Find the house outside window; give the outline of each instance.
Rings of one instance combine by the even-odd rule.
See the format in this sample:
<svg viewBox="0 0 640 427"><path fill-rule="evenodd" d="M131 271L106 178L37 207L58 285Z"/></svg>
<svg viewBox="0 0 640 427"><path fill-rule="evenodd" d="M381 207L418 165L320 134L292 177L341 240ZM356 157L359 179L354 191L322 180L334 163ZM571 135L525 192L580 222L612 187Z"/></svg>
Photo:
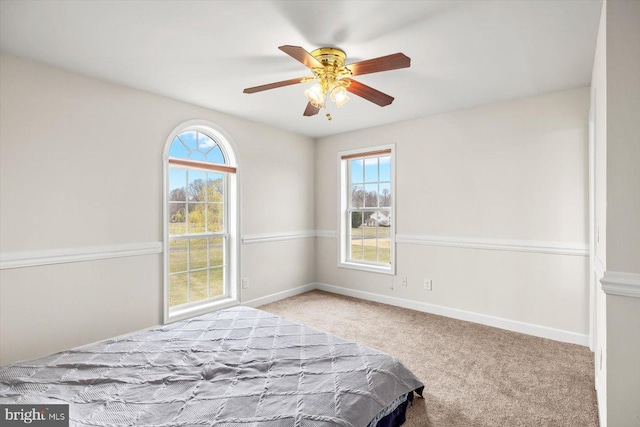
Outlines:
<svg viewBox="0 0 640 427"><path fill-rule="evenodd" d="M191 121L175 129L169 137L165 151L165 288L164 292L165 308L165 322L178 320L230 305L237 301L237 191L235 155L226 135L212 124Z"/></svg>
<svg viewBox="0 0 640 427"><path fill-rule="evenodd" d="M395 172L394 145L385 145L364 149L347 151L339 153L340 188L339 219L339 267L391 274L395 274L395 215L394 176Z"/></svg>

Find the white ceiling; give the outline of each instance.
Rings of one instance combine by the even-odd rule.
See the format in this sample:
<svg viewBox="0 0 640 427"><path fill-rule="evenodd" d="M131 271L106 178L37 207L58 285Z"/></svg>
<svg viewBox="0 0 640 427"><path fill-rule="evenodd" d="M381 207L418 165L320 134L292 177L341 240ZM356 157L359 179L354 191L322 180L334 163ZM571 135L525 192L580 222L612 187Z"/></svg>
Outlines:
<svg viewBox="0 0 640 427"><path fill-rule="evenodd" d="M589 85L602 0L454 1L23 1L0 1L0 49L8 53L37 60L83 74L97 77L314 137L333 134L505 100ZM356 79L396 98L393 104L383 108L357 97L339 109L328 107L334 120L328 122L323 111L315 117L302 117L307 101L302 91L312 83L290 86L250 95L241 93L244 88L312 74L302 65L276 48L285 44L301 46L309 51L322 46L337 46L346 51L349 63L402 51L412 59L411 68L360 76Z"/></svg>

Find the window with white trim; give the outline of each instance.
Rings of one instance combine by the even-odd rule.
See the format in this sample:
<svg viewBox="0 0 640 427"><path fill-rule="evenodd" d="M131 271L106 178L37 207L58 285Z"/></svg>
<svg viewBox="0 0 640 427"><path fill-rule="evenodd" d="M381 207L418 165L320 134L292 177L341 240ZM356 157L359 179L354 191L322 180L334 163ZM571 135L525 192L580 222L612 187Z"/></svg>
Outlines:
<svg viewBox="0 0 640 427"><path fill-rule="evenodd" d="M357 150L339 153L341 179L339 259L339 265L343 267L391 274L395 274L395 237L394 165L393 144L361 150Z"/></svg>
<svg viewBox="0 0 640 427"><path fill-rule="evenodd" d="M236 168L233 152L222 134L208 126L187 126L173 131L165 155L166 167L165 212L165 322L187 317L205 312L222 303L235 301L235 267L237 263L234 251L236 236L235 204L237 199L235 180Z"/></svg>

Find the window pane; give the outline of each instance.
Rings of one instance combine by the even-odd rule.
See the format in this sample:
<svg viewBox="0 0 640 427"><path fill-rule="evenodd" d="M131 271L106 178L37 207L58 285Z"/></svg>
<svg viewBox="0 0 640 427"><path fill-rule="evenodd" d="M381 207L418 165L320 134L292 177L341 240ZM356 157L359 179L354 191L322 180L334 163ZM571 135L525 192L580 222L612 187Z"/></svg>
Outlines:
<svg viewBox="0 0 640 427"><path fill-rule="evenodd" d="M361 185L354 185L353 187L352 185L351 196L351 207L357 208L365 206L364 205L364 193L363 186Z"/></svg>
<svg viewBox="0 0 640 427"><path fill-rule="evenodd" d="M363 229L362 223L363 221L362 212L353 212L351 213L350 254L350 258L356 260L362 260L363 252L362 254L363 233L364 227Z"/></svg>
<svg viewBox="0 0 640 427"><path fill-rule="evenodd" d="M224 255L223 237L217 238L209 238L209 266L211 267L222 266L224 263Z"/></svg>
<svg viewBox="0 0 640 427"><path fill-rule="evenodd" d="M390 264L390 260L391 256L390 252L390 248L391 247L387 246L386 247L381 244L380 244L378 248L378 262L388 264Z"/></svg>
<svg viewBox="0 0 640 427"><path fill-rule="evenodd" d="M351 219L350 228L352 229L352 233L353 235L354 230L358 229L361 227L362 223L362 212L352 212L351 215ZM359 231L354 234L360 234L363 232Z"/></svg>
<svg viewBox="0 0 640 427"><path fill-rule="evenodd" d="M225 162L224 156L221 150L218 146L216 146L208 152L206 154L207 161L214 163L224 164Z"/></svg>
<svg viewBox="0 0 640 427"><path fill-rule="evenodd" d="M187 240L177 240L175 241L169 241L169 272L180 272L187 271Z"/></svg>
<svg viewBox="0 0 640 427"><path fill-rule="evenodd" d="M208 136L202 133L197 132L199 133L197 134L198 140L198 148L201 152L205 153L209 151L213 148L217 146L217 144Z"/></svg>
<svg viewBox="0 0 640 427"><path fill-rule="evenodd" d="M211 269L209 270L210 276L209 293L210 297L219 296L223 294L224 284L224 270L223 266L218 268Z"/></svg>
<svg viewBox="0 0 640 427"><path fill-rule="evenodd" d="M208 298L208 270L200 270L202 271L191 272L189 275L189 302L199 301Z"/></svg>
<svg viewBox="0 0 640 427"><path fill-rule="evenodd" d="M363 223L362 227L363 231L363 254L362 259L368 261L376 261L376 242L377 234L376 230L377 226L377 217L376 212L363 212Z"/></svg>
<svg viewBox="0 0 640 427"><path fill-rule="evenodd" d="M169 304L171 307L174 306L187 303L188 302L187 295L187 273L181 274L175 274L169 276Z"/></svg>
<svg viewBox="0 0 640 427"><path fill-rule="evenodd" d="M391 223L391 212L389 211L380 211L376 213L376 218L380 227L390 227Z"/></svg>
<svg viewBox="0 0 640 427"><path fill-rule="evenodd" d="M378 182L378 158L368 158L364 159L365 165L365 182Z"/></svg>
<svg viewBox="0 0 640 427"><path fill-rule="evenodd" d="M187 182L186 177L186 170L175 169L169 168L169 201L186 201L186 186Z"/></svg>
<svg viewBox="0 0 640 427"><path fill-rule="evenodd" d="M180 140L178 137L175 137L170 147L169 154L170 157L183 158L187 158L189 151L186 147Z"/></svg>
<svg viewBox="0 0 640 427"><path fill-rule="evenodd" d="M207 173L207 182L208 192L207 196L208 198L208 202L224 202L224 175L219 173Z"/></svg>
<svg viewBox="0 0 640 427"><path fill-rule="evenodd" d="M169 235L179 235L186 234L186 203L169 203Z"/></svg>
<svg viewBox="0 0 640 427"><path fill-rule="evenodd" d="M188 170L188 176L189 186L188 191L189 201L200 201L204 202L206 197L206 172L202 171L198 171Z"/></svg>
<svg viewBox="0 0 640 427"><path fill-rule="evenodd" d="M362 225L364 229L364 235L370 237L376 237L376 232L375 227L377 223L377 212L362 212Z"/></svg>
<svg viewBox="0 0 640 427"><path fill-rule="evenodd" d="M191 270L203 268L207 268L207 239L191 239L189 242L189 270Z"/></svg>
<svg viewBox="0 0 640 427"><path fill-rule="evenodd" d="M356 160L351 160L350 162L351 174L351 183L362 183L363 181L363 161L362 159L358 159Z"/></svg>
<svg viewBox="0 0 640 427"><path fill-rule="evenodd" d="M188 131L182 133L178 135L178 137L190 151L194 151L197 150L196 136L196 132L194 131Z"/></svg>
<svg viewBox="0 0 640 427"><path fill-rule="evenodd" d="M390 183L381 183L379 186L379 206L384 207L391 207L391 187Z"/></svg>
<svg viewBox="0 0 640 427"><path fill-rule="evenodd" d="M364 221L363 232L364 236L363 243L363 260L374 262L377 262L377 230L378 226L379 212L364 212Z"/></svg>
<svg viewBox="0 0 640 427"><path fill-rule="evenodd" d="M199 203L189 203L188 206L188 233L191 234L197 233L201 233L205 232L206 217L205 208L205 204Z"/></svg>
<svg viewBox="0 0 640 427"><path fill-rule="evenodd" d="M390 252L391 244L390 227L380 224L378 228L378 262L389 264L390 262Z"/></svg>
<svg viewBox="0 0 640 427"><path fill-rule="evenodd" d="M363 258L362 236L353 235L351 239L351 259L356 260L362 260Z"/></svg>
<svg viewBox="0 0 640 427"><path fill-rule="evenodd" d="M187 198L187 192L183 185L182 187L175 188L171 190L169 190L169 201L174 202L184 202Z"/></svg>
<svg viewBox="0 0 640 427"><path fill-rule="evenodd" d="M194 151L189 154L189 158L190 160L199 161L205 161L206 159L204 154L198 151Z"/></svg>
<svg viewBox="0 0 640 427"><path fill-rule="evenodd" d="M365 207L378 207L378 194L377 192L378 188L378 184L365 184Z"/></svg>
<svg viewBox="0 0 640 427"><path fill-rule="evenodd" d="M380 171L380 176L379 181L384 182L390 182L391 180L391 169L390 156L379 157Z"/></svg>
<svg viewBox="0 0 640 427"><path fill-rule="evenodd" d="M363 212L363 227L367 228L374 227L376 227L375 226L377 222L377 214L378 213L369 211L370 212ZM369 237L370 236L376 236L375 230L368 232ZM366 235L368 233L366 232L365 232Z"/></svg>
<svg viewBox="0 0 640 427"><path fill-rule="evenodd" d="M370 238L364 240L363 255L363 260L371 262L377 262L377 253L376 238Z"/></svg>
<svg viewBox="0 0 640 427"><path fill-rule="evenodd" d="M223 204L207 204L207 232L220 232L224 231L223 226Z"/></svg>

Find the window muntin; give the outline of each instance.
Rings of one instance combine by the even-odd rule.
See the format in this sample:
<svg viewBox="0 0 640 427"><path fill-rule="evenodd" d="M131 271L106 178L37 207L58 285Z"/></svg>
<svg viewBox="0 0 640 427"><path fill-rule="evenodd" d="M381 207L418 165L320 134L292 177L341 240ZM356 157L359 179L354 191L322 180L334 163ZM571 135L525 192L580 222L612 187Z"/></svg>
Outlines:
<svg viewBox="0 0 640 427"><path fill-rule="evenodd" d="M212 137L201 132L193 130L182 132L175 136L169 149L169 156L173 158L187 159L195 161L205 161L209 163L225 164L225 157L222 150Z"/></svg>
<svg viewBox="0 0 640 427"><path fill-rule="evenodd" d="M168 310L187 308L229 296L228 263L229 251L227 221L228 210L226 197L229 172L235 172L235 168L225 166L226 157L222 149L212 136L200 131L187 130L175 136L169 148L167 183L168 219Z"/></svg>
<svg viewBox="0 0 640 427"><path fill-rule="evenodd" d="M393 160L391 147L387 146L356 152L341 153L340 158L342 175L341 182L342 186L340 252L339 266L349 267L388 273L394 273L394 209L392 171Z"/></svg>

